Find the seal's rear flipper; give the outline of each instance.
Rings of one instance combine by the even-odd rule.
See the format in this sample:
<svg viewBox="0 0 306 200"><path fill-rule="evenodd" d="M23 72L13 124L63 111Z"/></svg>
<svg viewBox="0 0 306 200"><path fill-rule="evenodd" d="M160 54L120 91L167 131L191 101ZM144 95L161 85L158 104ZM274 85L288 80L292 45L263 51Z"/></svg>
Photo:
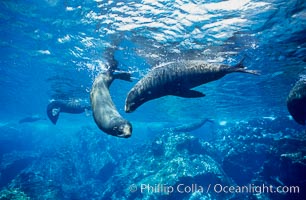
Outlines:
<svg viewBox="0 0 306 200"><path fill-rule="evenodd" d="M53 124L56 124L59 117L60 112L60 108L59 107L57 108L52 106L52 103L48 105L47 110L47 115L50 120Z"/></svg>
<svg viewBox="0 0 306 200"><path fill-rule="evenodd" d="M182 91L181 91L175 94L172 95L186 98L196 98L203 97L206 95L201 92L193 90L189 90L187 89Z"/></svg>
<svg viewBox="0 0 306 200"><path fill-rule="evenodd" d="M119 79L127 81L132 82L131 75L130 73L126 72L121 72L117 73L114 73L113 76L114 79Z"/></svg>
<svg viewBox="0 0 306 200"><path fill-rule="evenodd" d="M244 57L239 63L234 66L230 68L229 69L230 72L239 72L252 74L257 75L261 75L260 72L261 71L255 70L247 70L245 66L244 67L243 62L245 59Z"/></svg>
<svg viewBox="0 0 306 200"><path fill-rule="evenodd" d="M246 70L246 69L242 72L256 75L261 75L260 71L256 70Z"/></svg>
<svg viewBox="0 0 306 200"><path fill-rule="evenodd" d="M246 68L243 64L243 63L245 59L245 56L240 62L233 66L233 68L242 68L242 69Z"/></svg>

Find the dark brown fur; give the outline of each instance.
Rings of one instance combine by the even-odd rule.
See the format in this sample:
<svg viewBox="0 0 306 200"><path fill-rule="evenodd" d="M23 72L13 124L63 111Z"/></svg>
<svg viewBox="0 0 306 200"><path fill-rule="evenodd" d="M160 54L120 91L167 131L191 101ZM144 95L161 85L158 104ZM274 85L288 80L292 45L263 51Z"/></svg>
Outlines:
<svg viewBox="0 0 306 200"><path fill-rule="evenodd" d="M120 115L115 106L112 100L111 96L109 92L109 88L114 79L118 78L119 79L130 81L130 74L127 73L113 74L110 72L105 73L101 73L95 80L93 84L90 96L91 98L91 102L94 119L97 125L100 129L106 133L114 136L127 138L131 136L132 132L132 126L130 122L126 120Z"/></svg>
<svg viewBox="0 0 306 200"><path fill-rule="evenodd" d="M154 68L145 76L132 88L128 94L125 105L125 112L132 112L145 102L168 95L181 96L179 97L192 98L201 97L206 96L202 93L191 89L195 87L221 78L227 74L234 72L240 72L254 74L258 74L258 72L253 70L246 70L242 64L242 62L233 67L225 65L217 64L207 63L203 61L193 60L194 61L171 62Z"/></svg>

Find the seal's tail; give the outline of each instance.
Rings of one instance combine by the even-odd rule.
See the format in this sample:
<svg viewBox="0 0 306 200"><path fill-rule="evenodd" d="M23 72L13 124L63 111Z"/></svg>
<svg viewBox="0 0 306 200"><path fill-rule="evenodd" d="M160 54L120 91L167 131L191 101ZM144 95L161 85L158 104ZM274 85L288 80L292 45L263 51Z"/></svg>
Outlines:
<svg viewBox="0 0 306 200"><path fill-rule="evenodd" d="M256 70L247 70L245 66L244 67L243 62L245 59L244 57L239 63L232 67L230 69L231 72L239 72L252 74L256 75L260 75L260 71Z"/></svg>

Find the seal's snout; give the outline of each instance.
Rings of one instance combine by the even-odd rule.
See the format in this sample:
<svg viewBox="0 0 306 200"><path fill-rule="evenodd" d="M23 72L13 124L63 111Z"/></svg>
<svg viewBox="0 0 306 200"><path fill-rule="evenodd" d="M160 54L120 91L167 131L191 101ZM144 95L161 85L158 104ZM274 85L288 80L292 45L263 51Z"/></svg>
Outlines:
<svg viewBox="0 0 306 200"><path fill-rule="evenodd" d="M127 138L131 136L132 134L132 126L129 125L129 124L125 124L127 125L124 125L123 129L124 137Z"/></svg>
<svg viewBox="0 0 306 200"><path fill-rule="evenodd" d="M132 133L132 128L131 124L127 123L128 124L123 124L120 128L120 132L121 134L117 136L120 137L127 138L131 137Z"/></svg>
<svg viewBox="0 0 306 200"><path fill-rule="evenodd" d="M126 103L125 108L126 109L124 109L126 113L130 113L131 112L130 108Z"/></svg>
<svg viewBox="0 0 306 200"><path fill-rule="evenodd" d="M136 104L132 102L133 103L129 102L126 102L125 107L125 111L126 113L130 113L134 111L135 110L135 106Z"/></svg>
<svg viewBox="0 0 306 200"><path fill-rule="evenodd" d="M111 135L122 138L127 138L131 137L132 133L132 126L130 122L126 121L122 121L118 126L114 126L113 131L112 129L112 133Z"/></svg>
<svg viewBox="0 0 306 200"><path fill-rule="evenodd" d="M125 112L127 113L131 113L133 111L132 106L133 104L126 102L125 107Z"/></svg>
<svg viewBox="0 0 306 200"><path fill-rule="evenodd" d="M129 111L129 107L128 107L126 102L124 109L124 110L127 114Z"/></svg>

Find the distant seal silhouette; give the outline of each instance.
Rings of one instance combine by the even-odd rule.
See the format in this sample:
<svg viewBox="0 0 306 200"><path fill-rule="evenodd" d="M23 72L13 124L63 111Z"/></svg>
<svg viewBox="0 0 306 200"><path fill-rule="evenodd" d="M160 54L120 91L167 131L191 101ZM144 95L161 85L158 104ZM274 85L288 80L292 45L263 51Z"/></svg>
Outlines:
<svg viewBox="0 0 306 200"><path fill-rule="evenodd" d="M56 124L58 120L59 116L60 112L77 114L83 113L85 110L89 110L91 109L90 105L84 105L84 103L77 100L56 100L51 102L50 102L47 107L47 115L50 120L53 124Z"/></svg>
<svg viewBox="0 0 306 200"><path fill-rule="evenodd" d="M46 120L46 118L43 118L39 115L33 115L31 116L30 116L23 118L20 120L19 119L19 123L28 123L37 121L42 120Z"/></svg>
<svg viewBox="0 0 306 200"><path fill-rule="evenodd" d="M190 132L200 128L205 124L208 122L213 123L215 122L211 119L203 118L204 119L197 120L192 123L185 124L170 128L167 128L165 129L171 131L176 132Z"/></svg>
<svg viewBox="0 0 306 200"><path fill-rule="evenodd" d="M120 115L115 106L112 100L109 92L109 88L113 81L113 80L118 79L129 81L131 81L130 74L125 72L115 74L112 70L108 70L106 73L102 73L98 75L93 84L92 89L90 94L91 100L92 109L95 122L100 129L104 132L110 135L120 137L127 138L131 136L132 132L132 126L130 122L126 120Z"/></svg>
<svg viewBox="0 0 306 200"><path fill-rule="evenodd" d="M172 95L181 97L190 98L204 97L206 95L198 91L191 90L191 88L219 79L228 74L234 72L250 73L251 74L259 75L258 71L245 69L242 63L243 59L236 65L232 67L222 64L214 64L199 60L189 60L191 61L172 62L161 65L154 68L146 75L135 84L128 94L125 103L125 112L132 112L145 102L168 95Z"/></svg>
<svg viewBox="0 0 306 200"><path fill-rule="evenodd" d="M306 125L305 120L306 122L306 79L302 79L297 82L291 90L288 96L287 101L287 107L289 112L293 118L296 122L302 125Z"/></svg>

